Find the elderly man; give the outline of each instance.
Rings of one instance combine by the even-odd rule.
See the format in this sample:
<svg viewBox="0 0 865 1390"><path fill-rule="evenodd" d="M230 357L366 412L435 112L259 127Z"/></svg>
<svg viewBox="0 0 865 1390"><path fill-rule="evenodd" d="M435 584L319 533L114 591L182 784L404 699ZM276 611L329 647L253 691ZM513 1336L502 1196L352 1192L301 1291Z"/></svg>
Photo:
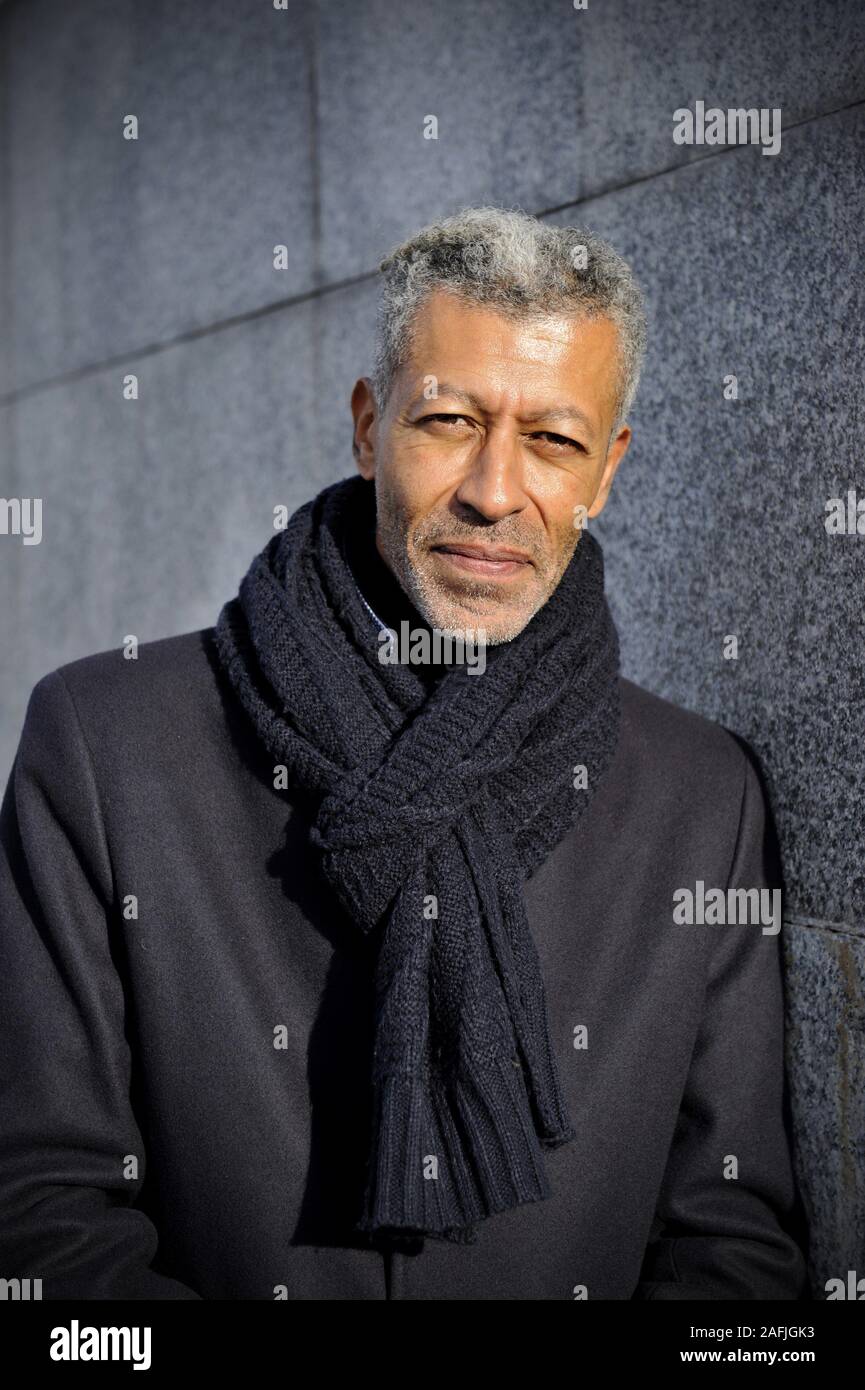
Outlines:
<svg viewBox="0 0 865 1390"><path fill-rule="evenodd" d="M759 780L746 746L720 727L623 679L598 543L591 531L626 451L646 332L640 293L624 261L606 244L580 229L549 227L521 213L481 207L425 228L386 258L376 366L352 393L357 475L324 489L268 540L212 628L78 660L43 677L34 688L2 815L2 1271L42 1279L43 1298L362 1299L798 1299L806 1286L785 1118L779 936L753 920L688 923L673 908L699 885L745 903L778 885L778 863Z"/></svg>

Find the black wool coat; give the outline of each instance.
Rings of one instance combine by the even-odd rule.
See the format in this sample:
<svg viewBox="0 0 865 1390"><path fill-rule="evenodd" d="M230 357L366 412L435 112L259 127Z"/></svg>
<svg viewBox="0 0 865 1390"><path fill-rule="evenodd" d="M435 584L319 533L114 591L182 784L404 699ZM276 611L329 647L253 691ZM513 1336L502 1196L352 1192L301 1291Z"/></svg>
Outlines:
<svg viewBox="0 0 865 1390"><path fill-rule="evenodd" d="M213 658L212 628L140 645L137 661L112 650L64 665L36 683L2 807L0 872L0 1275L43 1279L43 1299L797 1299L807 1287L786 1121L780 938L751 925L676 925L672 897L680 887L778 886L777 858L759 780L746 750L723 728L622 681L623 726L615 761L585 816L525 886L528 917L539 951L557 1063L577 1139L545 1156L553 1196L481 1222L475 1245L415 1240L394 1246L355 1235L367 1150L375 934L365 939L326 888L306 831Z"/></svg>

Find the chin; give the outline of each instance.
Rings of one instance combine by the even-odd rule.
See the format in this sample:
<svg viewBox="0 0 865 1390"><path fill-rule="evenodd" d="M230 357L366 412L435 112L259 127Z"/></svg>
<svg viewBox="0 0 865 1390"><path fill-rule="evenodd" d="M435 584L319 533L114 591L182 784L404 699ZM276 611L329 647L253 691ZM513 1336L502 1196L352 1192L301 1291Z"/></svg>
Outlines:
<svg viewBox="0 0 865 1390"><path fill-rule="evenodd" d="M478 626L483 626L486 632L486 642L488 646L495 646L512 640L520 634L534 615L530 614L514 615L505 623L499 618L497 623L490 619L485 623L479 622Z"/></svg>
<svg viewBox="0 0 865 1390"><path fill-rule="evenodd" d="M482 603L476 608L465 606L456 602L449 603L445 601L427 605L423 615L430 626L443 630L456 630L482 632L487 646L494 646L511 640L519 634L528 623L537 609L495 607L491 609Z"/></svg>
<svg viewBox="0 0 865 1390"><path fill-rule="evenodd" d="M445 588L423 568L409 562L406 568L404 587L418 610L431 627L444 631L484 631L486 644L491 646L510 641L522 631L545 600L535 593L511 596L510 601L492 599L489 592L451 591Z"/></svg>

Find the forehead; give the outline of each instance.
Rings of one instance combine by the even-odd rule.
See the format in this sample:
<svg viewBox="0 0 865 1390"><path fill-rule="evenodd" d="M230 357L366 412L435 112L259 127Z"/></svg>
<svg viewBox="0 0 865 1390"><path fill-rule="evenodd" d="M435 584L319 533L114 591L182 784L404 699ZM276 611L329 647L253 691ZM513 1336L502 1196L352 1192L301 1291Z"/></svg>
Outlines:
<svg viewBox="0 0 865 1390"><path fill-rule="evenodd" d="M491 306L470 302L446 290L436 290L420 305L413 322L406 376L414 381L429 374L474 390L487 389L492 398L512 397L516 403L540 404L534 399L558 388L597 398L599 408L606 403L613 409L618 368L618 331L612 320L604 315L552 312L517 318L506 315Z"/></svg>

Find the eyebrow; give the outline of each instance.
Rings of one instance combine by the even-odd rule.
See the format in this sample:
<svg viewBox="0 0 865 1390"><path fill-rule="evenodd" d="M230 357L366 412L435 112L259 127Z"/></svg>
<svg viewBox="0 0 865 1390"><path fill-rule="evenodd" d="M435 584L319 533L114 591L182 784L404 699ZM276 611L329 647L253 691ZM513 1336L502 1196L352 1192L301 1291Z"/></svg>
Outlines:
<svg viewBox="0 0 865 1390"><path fill-rule="evenodd" d="M572 420L577 422L593 436L595 432L592 422L578 407L567 404L551 405L551 406L519 417L526 422L531 423L541 420ZM462 388L441 381L438 385L438 397L430 399L420 396L411 405L431 405L440 397L445 396L453 398L472 407L480 413L485 413L485 408L474 394Z"/></svg>

